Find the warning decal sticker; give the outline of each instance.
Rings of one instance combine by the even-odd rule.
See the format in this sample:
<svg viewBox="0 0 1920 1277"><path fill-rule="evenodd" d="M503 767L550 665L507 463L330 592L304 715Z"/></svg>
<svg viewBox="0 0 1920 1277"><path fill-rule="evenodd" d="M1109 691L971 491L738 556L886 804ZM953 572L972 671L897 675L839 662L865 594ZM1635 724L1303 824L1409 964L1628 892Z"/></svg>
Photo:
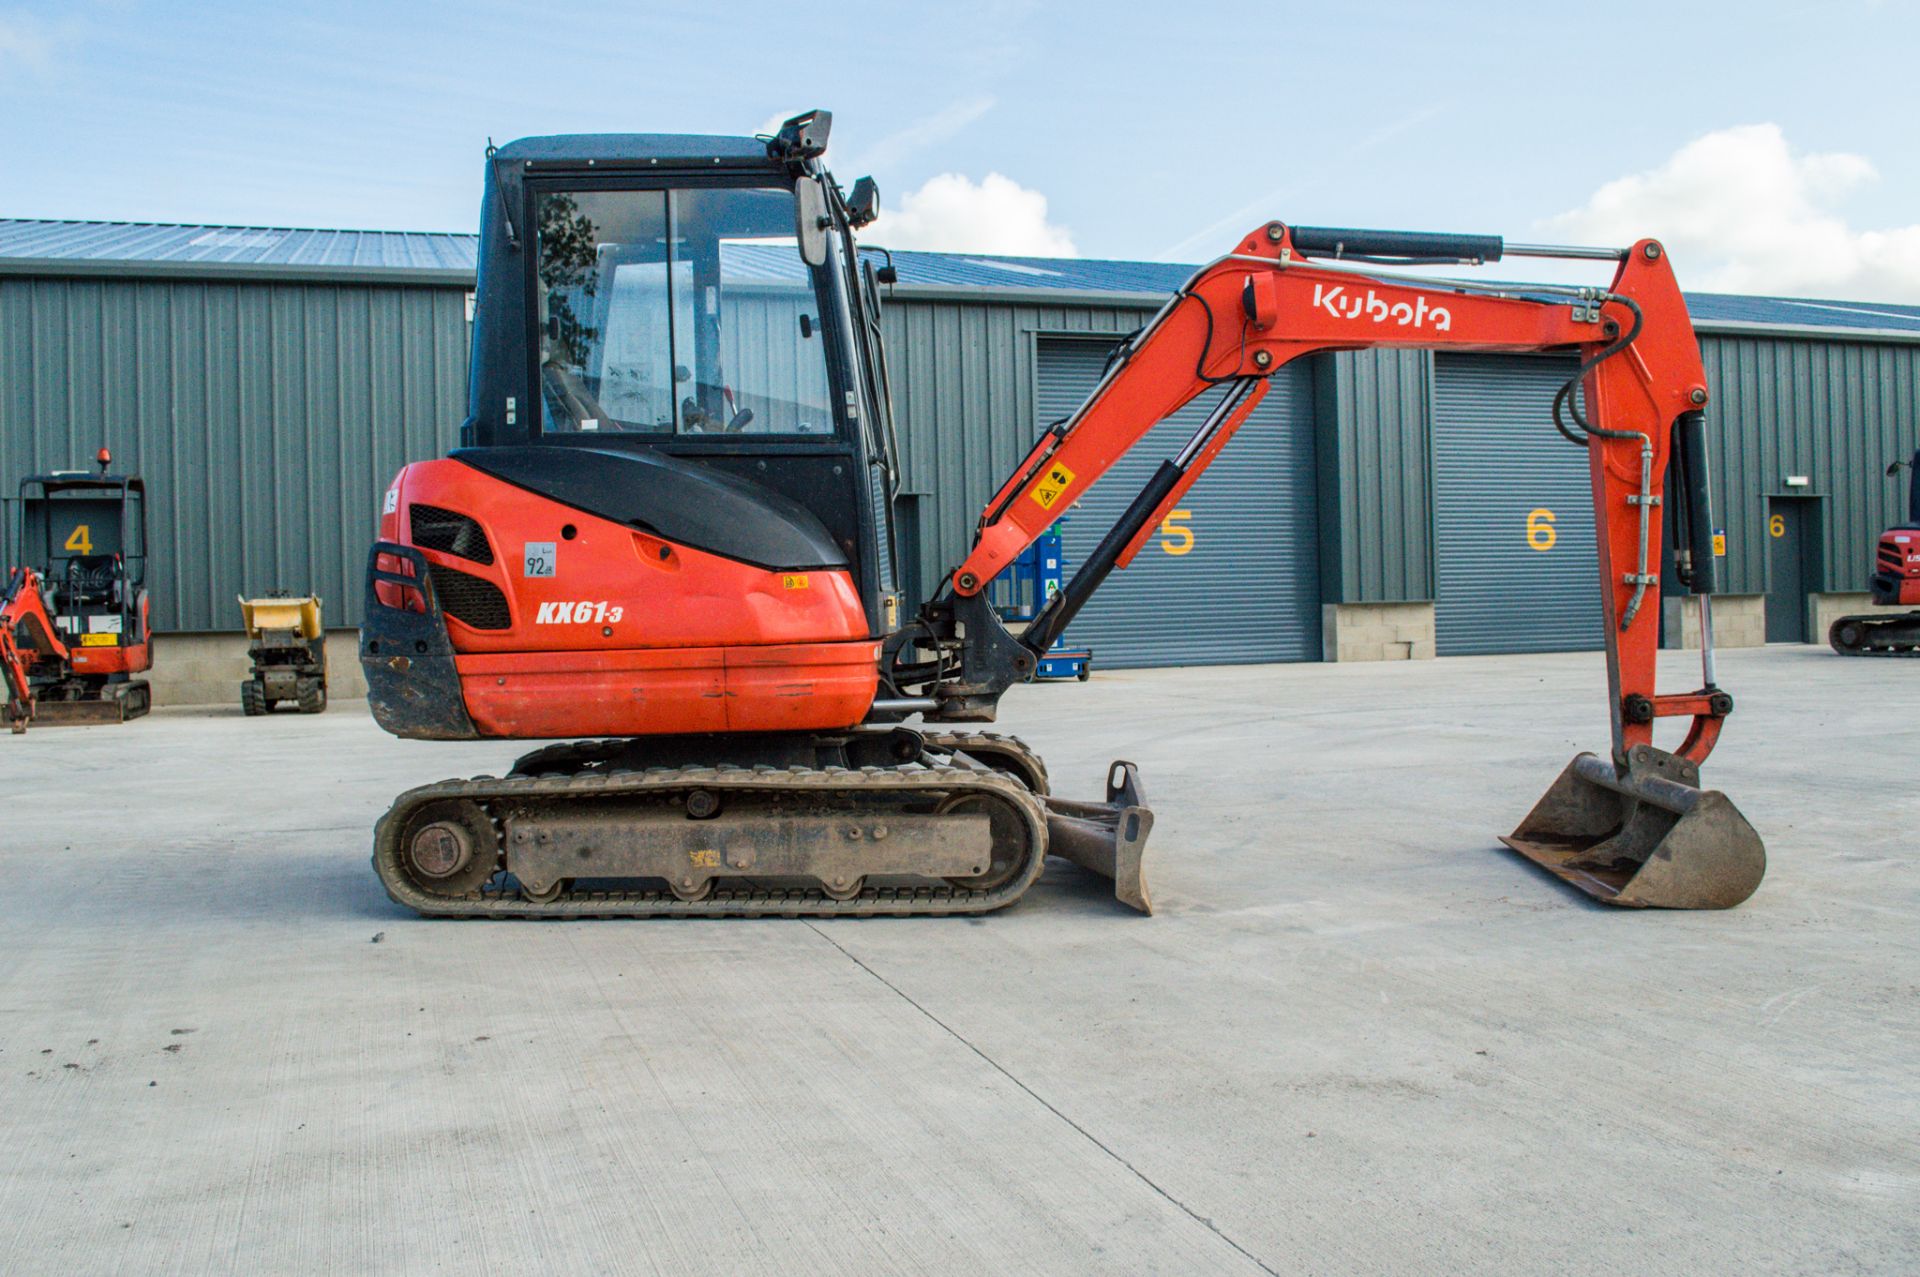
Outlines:
<svg viewBox="0 0 1920 1277"><path fill-rule="evenodd" d="M1031 498L1044 509L1052 509L1074 480L1076 473L1064 465L1056 463L1051 465L1032 491Z"/></svg>

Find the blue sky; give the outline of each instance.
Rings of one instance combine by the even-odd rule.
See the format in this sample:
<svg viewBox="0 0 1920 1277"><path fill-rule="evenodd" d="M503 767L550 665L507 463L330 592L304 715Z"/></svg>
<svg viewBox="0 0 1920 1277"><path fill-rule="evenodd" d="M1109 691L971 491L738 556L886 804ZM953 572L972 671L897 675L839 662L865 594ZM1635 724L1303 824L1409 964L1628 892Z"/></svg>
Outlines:
<svg viewBox="0 0 1920 1277"><path fill-rule="evenodd" d="M1811 4L1445 4L985 3L977 5L336 3L320 6L96 0L10 6L0 0L0 215L468 231L474 223L483 142L554 131L752 132L778 113L820 104L837 113L831 162L843 179L874 171L891 210L871 237L894 245L1189 260L1210 256L1268 215L1311 223L1489 231L1519 238L1667 237L1689 285L1920 301L1920 143L1912 107L1920 6L1905 0Z"/></svg>

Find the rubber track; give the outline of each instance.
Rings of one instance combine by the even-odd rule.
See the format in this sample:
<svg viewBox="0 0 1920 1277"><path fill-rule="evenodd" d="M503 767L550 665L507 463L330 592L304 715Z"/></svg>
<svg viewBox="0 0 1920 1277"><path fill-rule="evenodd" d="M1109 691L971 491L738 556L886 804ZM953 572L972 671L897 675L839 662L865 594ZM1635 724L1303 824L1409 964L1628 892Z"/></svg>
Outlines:
<svg viewBox="0 0 1920 1277"><path fill-rule="evenodd" d="M1014 903L1044 869L1047 832L1044 808L1025 787L1012 778L984 769L928 767L918 763L892 768L841 769L707 768L652 769L600 775L491 778L442 781L402 793L375 828L373 865L392 900L425 916L517 918L894 916L984 913ZM685 902L667 891L565 892L551 901L537 903L496 885L457 899L425 893L408 878L400 862L399 836L412 809L443 799L464 799L480 803L546 798L599 799L694 787L717 791L780 793L792 795L863 793L889 796L917 792L945 795L967 790L1003 798L1025 818L1028 829L1028 863L1002 886L986 892L938 885L869 889L846 901L834 900L818 890L727 887L722 879L707 898Z"/></svg>

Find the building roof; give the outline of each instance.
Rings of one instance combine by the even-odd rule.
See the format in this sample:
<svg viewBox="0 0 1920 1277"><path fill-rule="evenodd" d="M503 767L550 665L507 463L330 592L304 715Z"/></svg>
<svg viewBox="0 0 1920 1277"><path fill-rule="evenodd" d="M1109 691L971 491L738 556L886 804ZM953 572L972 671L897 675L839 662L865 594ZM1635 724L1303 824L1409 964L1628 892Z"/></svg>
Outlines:
<svg viewBox="0 0 1920 1277"><path fill-rule="evenodd" d="M960 289L1037 290L1068 293L1122 293L1163 297L1186 283L1199 265L1084 259L1043 258L901 251L892 253L902 284ZM1920 305L1910 305L1688 292L1686 297L1691 315L1699 328L1836 329L1920 336Z"/></svg>
<svg viewBox="0 0 1920 1277"><path fill-rule="evenodd" d="M463 234L20 219L0 219L0 269L10 273L49 273L80 270L92 274L185 275L235 274L344 279L372 277L427 282L470 283L475 270L477 237Z"/></svg>
<svg viewBox="0 0 1920 1277"><path fill-rule="evenodd" d="M477 237L467 234L128 223L0 218L0 273L171 276L241 275L259 277L406 282L471 286L477 254ZM1024 294L1028 300L1149 300L1163 297L1186 282L1197 268L1194 264L910 251L892 252L901 288L912 295L950 295L958 299L998 292ZM1920 340L1920 306L1689 292L1686 299L1697 327L1711 331L1773 331L1890 336ZM791 279L794 265L790 252L770 247L729 246L728 268L743 279Z"/></svg>

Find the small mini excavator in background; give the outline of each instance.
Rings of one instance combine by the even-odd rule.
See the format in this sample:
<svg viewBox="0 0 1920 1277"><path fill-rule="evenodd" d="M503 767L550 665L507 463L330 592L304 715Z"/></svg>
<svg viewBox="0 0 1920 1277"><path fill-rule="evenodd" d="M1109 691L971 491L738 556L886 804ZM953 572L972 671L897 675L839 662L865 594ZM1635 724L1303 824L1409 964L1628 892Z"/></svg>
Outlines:
<svg viewBox="0 0 1920 1277"><path fill-rule="evenodd" d="M18 556L0 596L0 679L5 685L5 715L13 733L25 732L28 724L118 723L145 714L151 705L147 681L131 677L151 667L148 593L145 588L146 536L143 481L138 477L110 474L111 454L103 447L96 457L101 472L65 471L25 478L20 486Z"/></svg>
<svg viewBox="0 0 1920 1277"><path fill-rule="evenodd" d="M1841 655L1920 656L1920 449L1908 461L1891 463L1886 470L1887 477L1897 477L1902 469L1908 470L1908 508L1905 522L1883 532L1876 545L1873 570L1868 580L1872 603L1885 607L1908 605L1916 609L1903 613L1873 613L1842 616L1829 626L1829 643Z"/></svg>
<svg viewBox="0 0 1920 1277"><path fill-rule="evenodd" d="M822 167L830 116L795 116L771 138L637 135L533 137L487 152L468 420L452 456L408 465L387 490L370 568L360 653L377 721L403 738L557 740L520 758L508 775L433 783L402 794L376 827L373 865L393 899L426 915L529 917L976 914L1017 901L1056 854L1112 879L1120 901L1148 910L1141 860L1152 819L1132 764L1111 764L1104 802L1057 799L1040 758L1017 740L980 731L1110 573L1125 567L1294 359L1373 347L1575 352L1581 362L1555 402L1554 423L1590 459L1614 748L1609 759L1582 753L1506 842L1568 883L1612 905L1717 908L1744 901L1765 872L1761 839L1724 795L1700 788L1700 770L1733 704L1714 679L1709 596L1714 591L1702 366L1685 304L1659 242L1609 249L1506 245L1499 237L1261 225L1196 274L1120 347L1085 404L1045 430L983 509L972 549L929 601L902 609L891 522L900 464L880 337L878 273L853 240L879 208L870 178L843 192ZM1204 395L1214 399L1206 419L1017 638L996 615L986 586L1164 418ZM1702 687L1679 695L1655 691L1660 550L1665 518L1676 519L1677 576L1696 595L1705 636ZM1505 255L1595 259L1613 272L1605 287L1538 286L1424 277L1400 267L1491 262ZM1691 724L1676 750L1655 747L1654 723L1671 716Z"/></svg>

